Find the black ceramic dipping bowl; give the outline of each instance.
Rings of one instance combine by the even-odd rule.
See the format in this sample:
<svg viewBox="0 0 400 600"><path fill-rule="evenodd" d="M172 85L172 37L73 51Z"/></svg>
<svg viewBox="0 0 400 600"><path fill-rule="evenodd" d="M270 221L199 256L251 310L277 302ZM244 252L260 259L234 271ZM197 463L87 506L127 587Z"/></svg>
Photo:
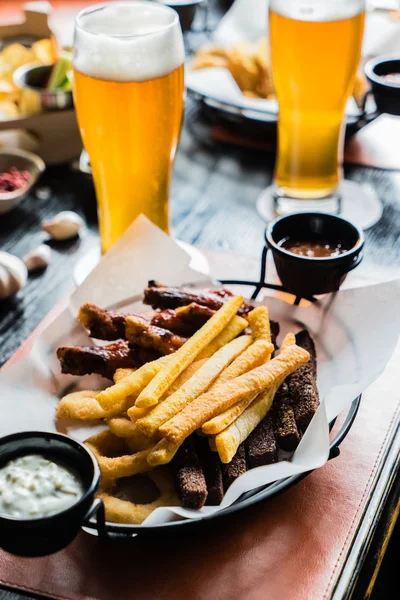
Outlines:
<svg viewBox="0 0 400 600"><path fill-rule="evenodd" d="M361 231L347 220L333 215L317 213L298 213L281 217L271 222L265 231L265 239L272 252L278 275L285 290L297 296L307 298L316 295L337 291L344 280L348 272L355 268L362 260L363 254L364 237ZM279 245L282 240L287 238L299 241L313 241L328 240L335 243L340 243L349 250L338 256L334 257L315 258L300 256L292 253Z"/></svg>
<svg viewBox="0 0 400 600"><path fill-rule="evenodd" d="M395 85L382 78L383 75L387 75L393 73L400 73L400 60L392 57L378 57L367 62L365 66L365 74L371 85L378 111L384 113L395 115L400 115L400 85Z"/></svg>
<svg viewBox="0 0 400 600"><path fill-rule="evenodd" d="M67 546L76 536L91 510L100 481L100 471L96 460L90 451L82 444L62 434L43 432L22 432L0 438L0 468L4 466L8 461L27 454L39 454L64 464L74 470L83 483L84 493L76 503L61 512L45 517L33 519L19 519L0 513L0 547L11 553L23 556L41 556L53 553Z"/></svg>

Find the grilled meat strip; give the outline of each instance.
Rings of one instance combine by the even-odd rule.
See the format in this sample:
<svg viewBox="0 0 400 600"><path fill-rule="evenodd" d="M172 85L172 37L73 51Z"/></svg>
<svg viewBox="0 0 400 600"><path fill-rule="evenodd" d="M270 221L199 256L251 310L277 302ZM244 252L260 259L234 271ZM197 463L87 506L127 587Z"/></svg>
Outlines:
<svg viewBox="0 0 400 600"><path fill-rule="evenodd" d="M183 312L181 316L177 311L169 309L152 313L136 313L120 312L103 309L91 303L87 303L81 306L77 319L87 330L91 338L111 341L126 338L125 333L126 317L130 316L135 317L139 317L152 325L184 337L189 337L203 325L214 312L206 307L199 306L189 312Z"/></svg>
<svg viewBox="0 0 400 600"><path fill-rule="evenodd" d="M150 280L144 292L144 303L150 305L154 308L166 309L171 308L175 308L193 303L208 307L214 310L218 310L228 298L232 297L233 293L223 288L217 289L197 290L169 287L157 282ZM246 301L245 301L237 314L244 315L251 311L253 307Z"/></svg>
<svg viewBox="0 0 400 600"><path fill-rule="evenodd" d="M74 346L70 347L60 347L57 351L57 357L61 365L62 373L81 376L95 373L112 380L115 371L120 368L135 368L156 357L153 353L134 347L124 340L120 340L116 342L102 347L89 346L85 347Z"/></svg>
<svg viewBox="0 0 400 600"><path fill-rule="evenodd" d="M125 318L130 313L120 313L113 311L102 309L94 304L90 303L86 303L80 307L77 319L88 331L89 335L93 338L111 341L125 338Z"/></svg>
<svg viewBox="0 0 400 600"><path fill-rule="evenodd" d="M160 354L164 355L173 353L185 343L186 339L169 331L150 324L147 320L137 315L127 317L125 330L126 338L133 344L146 348L157 350Z"/></svg>

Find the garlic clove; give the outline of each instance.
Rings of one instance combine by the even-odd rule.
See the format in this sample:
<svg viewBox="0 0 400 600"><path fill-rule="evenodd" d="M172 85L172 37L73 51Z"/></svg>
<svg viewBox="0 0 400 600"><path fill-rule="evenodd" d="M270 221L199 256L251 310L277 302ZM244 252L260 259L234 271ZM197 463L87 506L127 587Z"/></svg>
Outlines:
<svg viewBox="0 0 400 600"><path fill-rule="evenodd" d="M53 240L65 240L73 238L77 235L84 224L83 219L76 213L72 211L62 211L50 220L43 222L42 229L48 233Z"/></svg>
<svg viewBox="0 0 400 600"><path fill-rule="evenodd" d="M43 244L27 253L23 258L23 262L24 262L29 272L32 272L41 269L45 269L49 264L51 260L51 248L45 244Z"/></svg>
<svg viewBox="0 0 400 600"><path fill-rule="evenodd" d="M27 281L28 272L26 267L22 260L15 256L3 251L0 251L0 299L4 299L14 295L21 289L23 288Z"/></svg>

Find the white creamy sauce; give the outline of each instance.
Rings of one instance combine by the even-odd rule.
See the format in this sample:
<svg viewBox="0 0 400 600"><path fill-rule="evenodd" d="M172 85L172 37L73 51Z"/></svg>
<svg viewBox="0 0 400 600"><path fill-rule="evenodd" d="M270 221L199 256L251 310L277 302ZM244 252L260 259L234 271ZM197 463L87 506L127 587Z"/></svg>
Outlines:
<svg viewBox="0 0 400 600"><path fill-rule="evenodd" d="M83 487L81 482L72 471L40 455L26 455L10 461L0 469L0 513L17 518L38 518L48 516L62 511L75 503L83 493Z"/></svg>

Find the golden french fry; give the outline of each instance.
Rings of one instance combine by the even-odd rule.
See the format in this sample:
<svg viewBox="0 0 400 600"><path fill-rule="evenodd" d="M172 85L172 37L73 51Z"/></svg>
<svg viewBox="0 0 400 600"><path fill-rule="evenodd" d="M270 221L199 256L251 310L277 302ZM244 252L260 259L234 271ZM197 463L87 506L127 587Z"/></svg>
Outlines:
<svg viewBox="0 0 400 600"><path fill-rule="evenodd" d="M268 309L266 306L260 306L252 310L248 315L248 320L252 333L254 340L261 339L271 342L271 338L270 323Z"/></svg>
<svg viewBox="0 0 400 600"><path fill-rule="evenodd" d="M215 435L222 431L237 419L254 400L258 394L249 395L249 396L230 407L222 413L217 415L202 425L202 431L206 434L210 434Z"/></svg>
<svg viewBox="0 0 400 600"><path fill-rule="evenodd" d="M168 361L170 357L166 356L145 364L130 375L122 379L114 385L102 391L97 397L99 404L104 408L108 408L112 406L117 402L129 396L139 393L149 383Z"/></svg>
<svg viewBox="0 0 400 600"><path fill-rule="evenodd" d="M202 426L206 422L235 404L272 386L275 382L284 378L300 366L309 360L309 352L295 345L284 349L279 355L267 363L232 380L217 386L201 395L194 400L179 413L160 427L158 432L170 442L177 444L183 441L191 433Z"/></svg>
<svg viewBox="0 0 400 600"><path fill-rule="evenodd" d="M171 393L172 394L175 392L194 375L199 368L206 362L206 359L202 359L194 362L187 367L175 381L170 387L166 394L161 398L158 404L161 405ZM136 421L141 418L148 414L152 410L156 407L141 407L133 406L127 412L128 416L132 421Z"/></svg>
<svg viewBox="0 0 400 600"><path fill-rule="evenodd" d="M232 364L224 370L214 384L212 389L221 384L231 380L263 364L268 361L274 349L273 345L265 340L256 340L256 341L232 362Z"/></svg>
<svg viewBox="0 0 400 600"><path fill-rule="evenodd" d="M257 396L257 392L252 396L250 395L244 399L230 407L228 409L217 415L203 425L202 431L207 434L217 434L230 425L253 401ZM264 322L261 328L257 330L257 324L255 328L257 335L260 331L262 335L268 335L269 329L269 321L268 314L267 312L268 325L267 329ZM266 341L262 339L258 339L253 345L254 346ZM265 358L264 363L271 359L271 353L270 352ZM220 385L220 380L218 380L216 385ZM264 310L261 315L265 315Z"/></svg>
<svg viewBox="0 0 400 600"><path fill-rule="evenodd" d="M288 333L287 333L282 343L281 350L281 351L286 348L292 346L296 344L296 339L294 334L290 332Z"/></svg>
<svg viewBox="0 0 400 600"><path fill-rule="evenodd" d="M131 406L128 410L127 412L128 416L131 420L133 422L137 421L139 418L143 417L149 412L149 408L142 408L134 406Z"/></svg>
<svg viewBox="0 0 400 600"><path fill-rule="evenodd" d="M231 424L250 406L257 397L257 393L250 397L250 395L232 406L222 413L216 416L212 419L206 422L202 427L202 431L207 434L211 434L215 435L227 428ZM279 388L285 378L285 377L281 377L276 383Z"/></svg>
<svg viewBox="0 0 400 600"><path fill-rule="evenodd" d="M179 389L206 363L207 359L199 359L189 365L174 382L169 388L166 393L160 401L160 403L165 399L174 393ZM151 411L154 408L150 408Z"/></svg>
<svg viewBox="0 0 400 600"><path fill-rule="evenodd" d="M152 436L158 429L158 427L170 419L202 393L212 384L224 368L228 365L242 352L251 344L251 336L242 336L233 340L215 353L189 380L189 381L164 401L156 406L144 417L137 421L137 425L142 432L148 436Z"/></svg>
<svg viewBox="0 0 400 600"><path fill-rule="evenodd" d="M230 342L238 336L247 327L248 323L245 319L237 315L235 315L225 328L221 332L215 339L210 342L202 352L198 355L198 359L208 358L210 357L221 348Z"/></svg>
<svg viewBox="0 0 400 600"><path fill-rule="evenodd" d="M215 436L215 443L221 462L226 463L230 462L235 454L239 446L250 434L266 415L272 405L275 394L283 379L281 379L259 395L256 399L234 422L221 432Z"/></svg>
<svg viewBox="0 0 400 600"><path fill-rule="evenodd" d="M147 461L150 467L153 467L166 464L172 460L175 455L181 444L181 443L176 444L172 444L163 438L157 445L152 448L147 457Z"/></svg>
<svg viewBox="0 0 400 600"><path fill-rule="evenodd" d="M132 375L138 369L126 368L120 368L115 371L113 378L113 380L115 384L117 383L129 375Z"/></svg>
<svg viewBox="0 0 400 600"><path fill-rule="evenodd" d="M61 399L57 407L56 414L56 418L63 419L69 419L92 420L100 419L120 414L126 410L126 404L125 400L119 402L110 409L104 410L97 401L96 398L100 391L98 390L89 390L85 391L79 391L68 394Z"/></svg>
<svg viewBox="0 0 400 600"><path fill-rule="evenodd" d="M200 353L226 326L236 314L243 302L243 297L238 296L231 298L191 337L174 353L168 356L168 361L140 394L136 401L136 405L141 407L152 406L156 404L171 385L190 363L192 363Z"/></svg>
<svg viewBox="0 0 400 600"><path fill-rule="evenodd" d="M216 434L222 431L237 419L240 414L253 402L257 395L256 393L254 396L249 395L248 397L235 404L203 425L202 429L205 434ZM270 338L270 328L268 311L262 310L267 307L260 307L249 313L249 321L254 335L262 337L253 344L253 346L263 341L263 337ZM268 361L271 357L271 353L265 357L264 363ZM295 339L293 335L293 343L295 343ZM220 380L216 382L219 384Z"/></svg>

